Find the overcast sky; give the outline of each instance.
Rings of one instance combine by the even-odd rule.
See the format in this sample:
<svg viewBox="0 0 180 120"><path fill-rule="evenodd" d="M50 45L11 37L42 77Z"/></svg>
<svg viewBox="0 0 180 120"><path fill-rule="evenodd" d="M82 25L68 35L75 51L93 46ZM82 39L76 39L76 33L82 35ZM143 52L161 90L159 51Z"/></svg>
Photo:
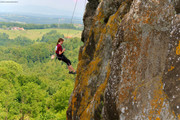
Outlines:
<svg viewBox="0 0 180 120"><path fill-rule="evenodd" d="M23 12L33 13L52 14L65 14L70 15L73 11L76 0L0 0L0 12ZM78 0L77 6L75 14L77 16L82 16L84 12L85 8L85 4L87 0ZM2 1L17 1L17 3L2 3Z"/></svg>

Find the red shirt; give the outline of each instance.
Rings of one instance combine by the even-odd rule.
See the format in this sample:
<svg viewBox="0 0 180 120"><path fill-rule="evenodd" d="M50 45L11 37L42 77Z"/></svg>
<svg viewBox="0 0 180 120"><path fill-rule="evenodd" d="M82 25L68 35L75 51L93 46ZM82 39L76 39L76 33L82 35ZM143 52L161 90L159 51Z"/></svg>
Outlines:
<svg viewBox="0 0 180 120"><path fill-rule="evenodd" d="M63 52L62 51L62 47L59 43L57 46L56 54L59 54L59 51Z"/></svg>

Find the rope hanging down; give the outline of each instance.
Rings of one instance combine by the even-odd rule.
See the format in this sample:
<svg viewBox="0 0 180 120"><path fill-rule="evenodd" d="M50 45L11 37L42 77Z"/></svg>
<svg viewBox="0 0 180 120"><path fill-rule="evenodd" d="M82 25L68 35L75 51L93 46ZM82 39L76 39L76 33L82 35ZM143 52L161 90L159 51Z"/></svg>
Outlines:
<svg viewBox="0 0 180 120"><path fill-rule="evenodd" d="M71 19L70 26L72 23L73 19L76 8L78 0L76 0L73 12ZM67 38L68 37L69 33L70 28L69 30L68 28Z"/></svg>

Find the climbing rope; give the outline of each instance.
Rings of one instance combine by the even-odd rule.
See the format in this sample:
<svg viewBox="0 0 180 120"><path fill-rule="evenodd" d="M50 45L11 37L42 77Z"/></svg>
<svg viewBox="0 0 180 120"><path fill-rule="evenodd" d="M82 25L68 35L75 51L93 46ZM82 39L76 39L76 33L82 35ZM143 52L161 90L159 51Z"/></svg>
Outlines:
<svg viewBox="0 0 180 120"><path fill-rule="evenodd" d="M75 12L77 5L78 0L76 0L76 1L73 12L71 19L70 25L71 24L73 23L73 20ZM84 3L84 10L85 12L87 0L85 0ZM70 29L68 29L67 36L68 37ZM74 34L74 36L75 36L75 35Z"/></svg>
<svg viewBox="0 0 180 120"><path fill-rule="evenodd" d="M77 5L78 0L76 0L74 8L71 19L70 26L72 24L74 15ZM70 28L69 30L68 28L67 36L68 38L69 32Z"/></svg>

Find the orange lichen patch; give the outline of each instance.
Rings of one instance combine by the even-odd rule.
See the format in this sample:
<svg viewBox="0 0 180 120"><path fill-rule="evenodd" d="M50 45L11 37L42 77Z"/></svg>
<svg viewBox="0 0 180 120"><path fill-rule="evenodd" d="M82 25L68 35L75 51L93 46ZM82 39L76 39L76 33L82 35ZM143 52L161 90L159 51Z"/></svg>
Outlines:
<svg viewBox="0 0 180 120"><path fill-rule="evenodd" d="M148 16L144 18L143 23L149 23L150 21L150 17Z"/></svg>
<svg viewBox="0 0 180 120"><path fill-rule="evenodd" d="M132 94L134 97L135 102L137 100L137 96L138 90L142 87L146 85L144 84L142 84L136 87L136 88L132 93Z"/></svg>
<svg viewBox="0 0 180 120"><path fill-rule="evenodd" d="M94 18L98 21L99 21L103 20L104 16L102 8L98 8L98 15Z"/></svg>
<svg viewBox="0 0 180 120"><path fill-rule="evenodd" d="M96 50L97 51L99 51L101 48L103 40L103 34L102 36L101 34L100 39L97 45Z"/></svg>
<svg viewBox="0 0 180 120"><path fill-rule="evenodd" d="M90 118L93 118L93 112L90 111L95 111L96 108L97 110L98 105L101 104L100 96L103 95L107 84L108 79L109 79L111 69L110 71L110 67L107 67L107 76L105 81L100 85L95 94L92 100L90 101L92 102L94 103L92 103L87 106L85 111L81 114L80 119L84 120L88 119L86 120L90 120Z"/></svg>
<svg viewBox="0 0 180 120"><path fill-rule="evenodd" d="M99 71L98 63L99 64L101 60L101 58L97 58L91 62L88 66L88 71L87 75L89 75L93 73L94 72Z"/></svg>
<svg viewBox="0 0 180 120"><path fill-rule="evenodd" d="M83 47L80 47L80 53L79 51L78 61L81 61L82 59L82 53Z"/></svg>
<svg viewBox="0 0 180 120"><path fill-rule="evenodd" d="M159 116L158 118L157 116L156 120L160 120Z"/></svg>
<svg viewBox="0 0 180 120"><path fill-rule="evenodd" d="M75 87L76 94L75 92L72 98L72 102L70 107L72 108L72 115L73 115L76 113L73 113L78 111L78 113L75 114L79 115L80 115L83 110L84 112L84 110L86 107L88 103L90 94L90 89L86 86L88 86L89 73L88 72L90 71L86 70L84 69L86 68L81 68L81 71L83 71L82 75L81 73L77 74L80 75L76 77L79 77L76 79L82 79L80 80L76 80ZM78 67L81 67L79 66L83 67L85 63L84 64L85 60L84 62L83 60L79 62ZM84 96L78 96L82 98L77 98L78 93L79 94ZM79 106L79 103L77 102L80 102L81 105L80 106L78 109L77 111L77 106ZM82 101L79 101L80 99Z"/></svg>
<svg viewBox="0 0 180 120"><path fill-rule="evenodd" d="M85 120L90 120L92 118L93 114L92 110L93 112L92 104L88 104L88 105L82 113L80 117L80 119Z"/></svg>
<svg viewBox="0 0 180 120"><path fill-rule="evenodd" d="M120 22L119 17L118 19L119 13L120 12L116 12L114 15L109 18L108 22L104 28L101 28L101 30L98 30L94 31L98 33L97 34L101 33L100 38L97 45L96 50L97 51L101 49L103 44L103 41L106 36L104 35L109 34L110 34L110 35L112 39L113 40L115 36L115 32L116 33L118 29L118 24L119 26L118 22Z"/></svg>
<svg viewBox="0 0 180 120"><path fill-rule="evenodd" d="M132 42L133 41L139 41L138 36L137 38L138 34L135 34L134 29L135 29L137 28L130 26L132 25L128 25L124 27L125 32L129 33L128 34L124 34L124 41ZM133 24L131 23L130 23L128 24Z"/></svg>
<svg viewBox="0 0 180 120"><path fill-rule="evenodd" d="M137 67L136 67L138 63L137 64L137 59L138 59L140 54L140 50L139 48L141 48L137 46L139 46L138 42L134 42L131 44L126 44L126 53L124 57L124 59L122 65L122 71L129 70L128 74L127 72L124 72L122 75L122 77L124 80L122 84L124 84L128 82L128 83L131 82L131 85L135 84L136 80L135 82L136 78L137 74L135 74L139 71L137 71ZM132 48L136 47L137 48L134 52L134 49ZM131 77L131 79L128 78Z"/></svg>
<svg viewBox="0 0 180 120"><path fill-rule="evenodd" d="M121 22L121 17L125 16L124 15L124 14L120 12L124 11L127 7L128 6L126 2L123 2L115 14L110 17L107 24L106 23L106 27L105 30L106 28L106 33L109 33L111 36L113 40L115 36L117 31L118 31L118 28ZM98 16L104 16L103 17L105 16L101 15L102 13L102 10L98 10L101 11L99 15L96 17L99 18ZM102 17L101 18L102 21ZM135 30L134 28L133 30Z"/></svg>
<svg viewBox="0 0 180 120"><path fill-rule="evenodd" d="M171 68L167 70L170 71L171 71L176 67L172 66L171 67Z"/></svg>
<svg viewBox="0 0 180 120"><path fill-rule="evenodd" d="M129 44L126 45L126 54L123 61L125 61L122 64L122 71L129 70L129 73L125 72L122 74L123 82L120 84L128 85L128 83L131 83L131 85L127 86L123 86L125 87L121 88L119 96L119 100L117 101L121 102L117 104L120 104L126 101L129 98L128 94L129 96L129 90L130 92L133 88L133 87L136 83L136 79L137 73L136 75L137 71L137 66L136 68L137 63L137 59L139 55L139 53L138 48L136 52L134 51L132 51L132 47L136 46L136 43L135 43L133 44L132 45L132 46ZM138 93L139 87L143 86L141 85L137 86L137 87L132 94L133 94L134 98L134 100L137 100L137 97L136 97ZM133 53L135 54L132 54Z"/></svg>
<svg viewBox="0 0 180 120"><path fill-rule="evenodd" d="M80 62L79 60L77 72L77 76L76 79L80 77L80 76L83 77L81 75L85 72L83 71L86 71L86 68L84 66L86 63L86 61L82 60ZM81 81L82 80L76 80L75 83L75 89ZM82 73L82 74L81 74L81 73Z"/></svg>
<svg viewBox="0 0 180 120"><path fill-rule="evenodd" d="M149 11L145 11L147 12L143 15L142 19L143 17L143 23L149 23L150 21L150 12Z"/></svg>
<svg viewBox="0 0 180 120"><path fill-rule="evenodd" d="M116 12L114 15L109 18L109 21L107 25L106 26L108 29L109 27L108 32L109 34L110 32L110 35L114 38L116 34L115 33L117 32L120 21L119 14L119 12Z"/></svg>
<svg viewBox="0 0 180 120"><path fill-rule="evenodd" d="M141 17L141 22L142 20L144 24L151 24L156 21L157 22L155 18L153 18L159 14L157 13L161 14L162 11L158 11L146 10L148 11L144 12L142 16L144 17Z"/></svg>
<svg viewBox="0 0 180 120"><path fill-rule="evenodd" d="M90 89L86 88L88 87L80 86L83 88L78 89L80 90L76 92L81 95L82 95L81 98L81 101L79 101L80 99L76 99L76 96L73 96L72 101L72 116L75 111L78 116L84 111L88 104L90 93ZM79 105L80 102L80 107Z"/></svg>
<svg viewBox="0 0 180 120"><path fill-rule="evenodd" d="M137 31L135 27L132 28L135 33Z"/></svg>
<svg viewBox="0 0 180 120"><path fill-rule="evenodd" d="M94 110L90 107L93 105L89 104L86 108L84 112L81 114L80 119L81 120L90 120L92 118L93 114L92 110L93 111Z"/></svg>
<svg viewBox="0 0 180 120"><path fill-rule="evenodd" d="M78 111L77 114L78 115L82 114L87 107L89 103L92 99L91 93L91 89L88 86L88 82L89 78L93 75L97 74L97 73L99 70L99 64L101 61L101 59L97 57L87 65L87 68L89 69L84 70L79 79L81 79L80 81L76 82L76 84L75 88L77 88L76 93L80 94L81 96L80 106L79 106L78 110L76 110L78 105L77 104L78 100L75 95L72 97L72 114L74 114L73 112Z"/></svg>
<svg viewBox="0 0 180 120"><path fill-rule="evenodd" d="M134 92L132 94L134 97L135 102L137 98L136 99L138 88L136 88Z"/></svg>
<svg viewBox="0 0 180 120"><path fill-rule="evenodd" d="M81 106L79 107L78 114L80 115L82 112L83 111L85 110L88 104L88 103L90 100L89 95L90 97L90 89L86 87L82 89L84 90L83 93L83 94L81 102L80 101ZM80 91L79 93L81 93Z"/></svg>
<svg viewBox="0 0 180 120"><path fill-rule="evenodd" d="M131 87L127 86L125 87L124 87L120 89L120 93L118 97L119 100L117 101L119 101L118 104L121 104L127 100L129 96L128 97L129 93L129 89L130 91Z"/></svg>
<svg viewBox="0 0 180 120"><path fill-rule="evenodd" d="M179 55L180 55L180 42L179 40L179 44L176 48L176 54Z"/></svg>
<svg viewBox="0 0 180 120"><path fill-rule="evenodd" d="M100 85L95 95L94 96L94 97L97 102L97 104L100 104L100 96L103 94L107 84L110 74L111 70L110 68L111 67L107 68L107 73L106 78L103 84ZM109 66L109 65L108 64L108 66ZM96 105L96 107L97 107L97 106Z"/></svg>
<svg viewBox="0 0 180 120"><path fill-rule="evenodd" d="M153 116L158 115L162 114L161 113L162 107L163 109L163 104L164 100L166 100L167 99L165 95L163 94L165 94L163 90L163 85L162 80L158 80L156 85L157 85L154 90L153 97L153 98L150 103L151 103L151 109L149 113L149 117L150 119L154 119Z"/></svg>
<svg viewBox="0 0 180 120"><path fill-rule="evenodd" d="M75 106L77 98L73 96L72 99L72 117L74 114L75 109L76 111Z"/></svg>

